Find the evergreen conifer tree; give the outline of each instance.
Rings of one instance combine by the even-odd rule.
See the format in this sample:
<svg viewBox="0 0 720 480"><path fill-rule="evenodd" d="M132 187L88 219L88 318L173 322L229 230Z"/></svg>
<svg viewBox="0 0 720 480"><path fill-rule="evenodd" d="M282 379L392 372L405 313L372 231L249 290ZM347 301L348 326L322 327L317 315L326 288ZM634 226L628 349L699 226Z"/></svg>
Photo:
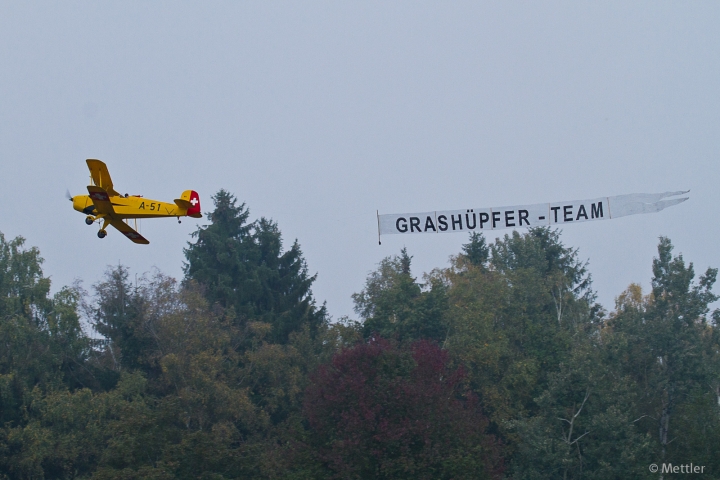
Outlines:
<svg viewBox="0 0 720 480"><path fill-rule="evenodd" d="M326 310L324 306L317 308L310 289L316 277L310 275L297 240L288 250L284 250L281 233L276 223L264 218L254 222L248 222L249 212L244 203L237 206L236 197L222 189L214 197L215 209L207 215L211 224L199 228L193 235L198 241L189 244L185 251L187 261L184 268L186 282L194 281L203 286L209 303L233 311L238 325L254 322L263 322L272 325L272 331L267 339L276 343L287 343L290 333L308 327L314 332L326 319Z"/></svg>
<svg viewBox="0 0 720 480"><path fill-rule="evenodd" d="M143 316L145 299L129 281L129 273L127 267L120 265L116 267L111 267L106 271L104 280L94 286L97 300L97 304L92 310L94 327L99 333L112 342L108 349L114 360L113 370L119 370L123 367L131 370L140 368L147 372L150 367L146 357L147 352L152 342L149 334L143 329Z"/></svg>
<svg viewBox="0 0 720 480"><path fill-rule="evenodd" d="M490 249L482 233L474 232L470 234L470 241L462 246L462 255L470 264L481 267L485 267L490 255Z"/></svg>

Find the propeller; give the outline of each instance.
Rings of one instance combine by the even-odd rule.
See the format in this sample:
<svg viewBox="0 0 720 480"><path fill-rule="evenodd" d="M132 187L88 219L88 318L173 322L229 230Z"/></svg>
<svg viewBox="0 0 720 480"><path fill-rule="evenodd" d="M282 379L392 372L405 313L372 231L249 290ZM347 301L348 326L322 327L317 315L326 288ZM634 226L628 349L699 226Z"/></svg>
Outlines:
<svg viewBox="0 0 720 480"><path fill-rule="evenodd" d="M68 200L72 201L73 199L72 195L70 194L69 189L66 189L66 191L65 195Z"/></svg>

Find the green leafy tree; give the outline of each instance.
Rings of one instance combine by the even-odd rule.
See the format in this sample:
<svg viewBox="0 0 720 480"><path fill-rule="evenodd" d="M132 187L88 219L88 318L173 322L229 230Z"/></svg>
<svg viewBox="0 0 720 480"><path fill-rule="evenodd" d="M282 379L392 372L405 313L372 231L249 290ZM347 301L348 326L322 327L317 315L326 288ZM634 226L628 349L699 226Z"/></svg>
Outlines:
<svg viewBox="0 0 720 480"><path fill-rule="evenodd" d="M21 402L22 396L36 386L51 388L63 386L74 387L90 380L81 368L88 351L88 342L80 325L78 310L79 293L76 289L65 287L53 296L49 296L50 280L43 276L41 265L43 261L37 248L23 249L24 239L20 237L8 242L0 232L0 341L3 346L0 350L0 397L10 402ZM15 408L7 407L0 410L0 421L5 415L14 416Z"/></svg>
<svg viewBox="0 0 720 480"><path fill-rule="evenodd" d="M31 321L38 327L44 326L45 316L50 308L50 301L48 297L50 288L50 280L43 276L41 265L43 261L37 248L24 249L25 238L18 237L8 242L0 232L0 318L23 317Z"/></svg>
<svg viewBox="0 0 720 480"><path fill-rule="evenodd" d="M149 361L158 366L158 375L147 378L134 396L121 405L108 425L109 439L96 473L97 478L210 478L225 473L231 478L252 475L255 462L247 460L247 444L245 438L263 427L268 417L254 407L250 399L248 389L242 382L244 371L238 367L239 355L236 348L240 334L228 318L210 311L206 302L198 292L179 288L173 280L158 274L139 288L146 302L146 316L154 341L147 354ZM108 393L113 394L119 387Z"/></svg>
<svg viewBox="0 0 720 480"><path fill-rule="evenodd" d="M307 325L303 331L291 333L287 344L270 343L265 340L272 334L272 324L256 321L239 324L228 310L210 307L201 288L190 280L181 287L171 278L158 273L150 277L142 277L133 289L142 307L136 327L141 333L131 332L130 338L141 336L149 340L142 354L143 362L136 367L122 367L122 378L142 372L144 385L137 395L123 403L108 417L106 446L96 471L96 478L221 478L258 478L281 475L287 468L288 444L293 438L300 415L303 389L307 386L308 372L317 365L319 344L310 333ZM115 395L118 386L107 394Z"/></svg>
<svg viewBox="0 0 720 480"><path fill-rule="evenodd" d="M539 368L538 376L541 383L545 374L552 371L563 362L579 332L587 332L598 319L599 307L594 304L595 295L591 288L591 279L584 262L579 260L577 250L564 246L557 231L546 228L535 228L522 235L517 232L496 241L491 248L490 268L502 277L502 282L508 286L499 325L511 339L511 343L517 351L537 362Z"/></svg>
<svg viewBox="0 0 720 480"><path fill-rule="evenodd" d="M43 457L37 450L27 449L27 442L18 440L18 435L28 427L34 406L43 396L93 383L93 378L85 367L90 345L80 326L78 311L79 291L72 288L63 288L51 298L49 294L50 282L43 274L41 266L43 261L37 248L24 249L24 238L20 237L8 242L0 233L0 471L16 472L18 476L32 475L43 470L37 460ZM40 437L30 435L28 442L41 441Z"/></svg>
<svg viewBox="0 0 720 480"><path fill-rule="evenodd" d="M447 314L449 335L445 344L455 360L467 368L469 379L491 421L491 430L503 438L505 454L511 459L511 475L532 478L533 468L540 468L537 478L542 478L545 464L549 476L562 476L578 458L572 447L578 443L573 435L562 437L562 425L558 418L573 419L586 393L587 383L559 379L587 379L582 372L586 362L579 361L594 352L589 346L592 338L598 335L601 311L595 304L589 275L585 264L578 259L577 251L563 245L557 231L537 227L525 233L513 232L488 246L480 233L472 236L459 255L453 258L450 268L434 272L438 282L446 285L448 301ZM586 404L577 423L588 421ZM548 454L544 446L549 446L554 454ZM598 399L591 395L588 400L594 402Z"/></svg>
<svg viewBox="0 0 720 480"><path fill-rule="evenodd" d="M534 228L523 234L516 232L499 239L488 248L480 235L472 236L460 255L454 258L451 268L437 272L441 282L448 286L449 308L448 315L450 331L447 346L470 370L470 376L481 392L491 417L498 421L520 415L534 414L537 407L533 399L543 391L548 377L568 356L579 335L589 335L598 313L585 264L578 260L577 251L563 246L557 232L546 228Z"/></svg>
<svg viewBox="0 0 720 480"><path fill-rule="evenodd" d="M644 297L639 286L633 285L618 299L616 311L608 321L608 347L616 368L635 380L639 400L636 411L639 422L656 441L658 461L680 463L686 463L694 460L696 464L716 465L717 449L712 454L703 448L693 449L688 447L704 442L702 435L716 436L720 426L718 420L717 388L720 372L717 367L720 348L718 341L718 326L711 318L708 322L709 304L719 299L711 290L716 279L717 269L708 269L696 282L693 264L686 265L681 255L672 257L673 247L669 239L662 237L658 246L658 256L653 262L652 292ZM701 426L696 421L703 418Z"/></svg>
<svg viewBox="0 0 720 480"><path fill-rule="evenodd" d="M108 333L125 342L147 339L138 360L122 364L123 349L111 338L104 348L120 356L119 382L107 391L60 392L38 397L29 413L30 422L23 428L10 432L17 472L43 472L56 478L71 478L84 472L92 473L94 478L221 478L256 477L260 471L260 460L254 451L258 442L254 437L267 428L268 416L252 402L249 379L254 369L245 365L238 347L244 334L223 312L211 311L202 295L191 284L181 289L174 280L161 274L140 278L138 284L128 289L125 268L108 271L108 277L116 282L101 282L102 292L109 296L97 299L96 313L119 311L101 307L109 305L128 306L117 300L122 292L129 292L131 305L139 305L129 328L111 328ZM123 319L107 315L99 318Z"/></svg>
<svg viewBox="0 0 720 480"><path fill-rule="evenodd" d="M511 420L506 423L518 436L517 450L512 462L513 478L530 480L547 478L588 479L655 478L647 468L654 460L651 438L638 426L633 416L637 398L632 381L610 369L604 360L603 345L596 336L589 336L574 346L569 359L550 375L545 389L535 400L538 406L536 414Z"/></svg>
<svg viewBox="0 0 720 480"><path fill-rule="evenodd" d="M376 271L370 273L362 291L353 295L355 310L362 318L364 335L368 337L376 333L386 337L396 338L403 341L410 341L425 338L443 342L447 332L444 316L447 305L444 284L435 278L427 277L428 283L420 285L411 274L411 258L404 247L399 256L387 257L381 261Z"/></svg>

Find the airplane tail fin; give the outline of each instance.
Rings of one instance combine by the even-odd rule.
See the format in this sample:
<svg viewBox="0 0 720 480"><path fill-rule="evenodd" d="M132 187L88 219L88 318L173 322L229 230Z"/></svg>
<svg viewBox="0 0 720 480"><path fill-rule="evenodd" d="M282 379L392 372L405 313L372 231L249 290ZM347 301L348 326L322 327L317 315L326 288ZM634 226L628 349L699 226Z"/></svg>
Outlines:
<svg viewBox="0 0 720 480"><path fill-rule="evenodd" d="M197 218L202 218L201 209L199 196L196 191L190 190L184 191L179 199L175 199L174 202L181 208L187 210L186 215L190 217Z"/></svg>

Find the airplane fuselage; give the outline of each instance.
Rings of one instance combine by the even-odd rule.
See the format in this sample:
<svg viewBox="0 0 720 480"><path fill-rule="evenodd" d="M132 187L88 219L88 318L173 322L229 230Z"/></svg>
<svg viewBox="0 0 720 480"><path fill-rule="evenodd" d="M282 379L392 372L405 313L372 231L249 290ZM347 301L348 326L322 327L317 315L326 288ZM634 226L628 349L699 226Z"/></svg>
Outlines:
<svg viewBox="0 0 720 480"><path fill-rule="evenodd" d="M117 216L124 219L141 218L176 217L187 215L187 210L181 208L174 203L169 203L137 196L113 196L109 198L114 211ZM77 195L72 198L74 209L87 215L97 215L98 213L94 204L89 195Z"/></svg>

